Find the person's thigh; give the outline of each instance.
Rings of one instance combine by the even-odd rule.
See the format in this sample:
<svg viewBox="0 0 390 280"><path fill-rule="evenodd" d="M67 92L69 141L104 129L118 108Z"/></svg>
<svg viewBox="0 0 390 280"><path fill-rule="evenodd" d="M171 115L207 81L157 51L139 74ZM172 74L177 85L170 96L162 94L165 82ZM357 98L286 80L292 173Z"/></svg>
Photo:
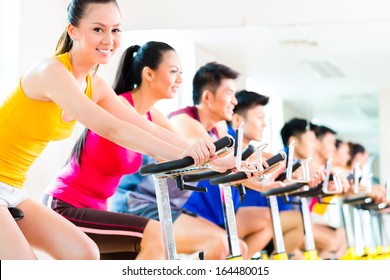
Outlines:
<svg viewBox="0 0 390 280"><path fill-rule="evenodd" d="M285 211L281 211L280 214L281 225L282 225L283 232L287 232L294 229L301 228L302 228L303 231L303 226L302 217L300 211L292 210L289 210Z"/></svg>
<svg viewBox="0 0 390 280"><path fill-rule="evenodd" d="M141 249L141 242L144 236L144 231L147 224L150 220L146 217L89 208L77 208L65 202L54 198L50 204L53 210L60 214L78 227L95 241L98 246L101 253L130 252L138 253Z"/></svg>
<svg viewBox="0 0 390 280"><path fill-rule="evenodd" d="M205 250L205 244L212 243L212 238L226 238L227 243L226 231L218 226L205 219L201 217L195 217L185 214L180 214L174 223L175 240L177 245L178 251L187 252L201 250Z"/></svg>
<svg viewBox="0 0 390 280"><path fill-rule="evenodd" d="M241 207L237 209L236 216L236 221L238 233L240 237L249 235L262 229L267 228L272 226L271 222L270 211L268 207L257 207L253 206L251 207Z"/></svg>
<svg viewBox="0 0 390 280"><path fill-rule="evenodd" d="M19 222L15 222L15 221L9 212L8 207L1 205L0 208L0 222L1 226L0 235L0 260L19 259L36 259L36 257L28 242L18 226Z"/></svg>
<svg viewBox="0 0 390 280"><path fill-rule="evenodd" d="M33 248L37 248L46 252L55 259L97 259L99 255L96 244L85 234L78 228L70 222L49 208L31 199L27 199L17 206L24 212L25 216L18 223L24 235Z"/></svg>

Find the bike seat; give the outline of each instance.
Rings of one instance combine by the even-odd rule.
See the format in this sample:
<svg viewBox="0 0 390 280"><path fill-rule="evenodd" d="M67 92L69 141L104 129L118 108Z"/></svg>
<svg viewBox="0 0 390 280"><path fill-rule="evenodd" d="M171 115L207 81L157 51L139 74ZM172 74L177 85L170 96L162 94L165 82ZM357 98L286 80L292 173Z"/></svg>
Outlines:
<svg viewBox="0 0 390 280"><path fill-rule="evenodd" d="M16 207L8 207L8 209L15 221L21 220L24 216L24 215L23 211Z"/></svg>

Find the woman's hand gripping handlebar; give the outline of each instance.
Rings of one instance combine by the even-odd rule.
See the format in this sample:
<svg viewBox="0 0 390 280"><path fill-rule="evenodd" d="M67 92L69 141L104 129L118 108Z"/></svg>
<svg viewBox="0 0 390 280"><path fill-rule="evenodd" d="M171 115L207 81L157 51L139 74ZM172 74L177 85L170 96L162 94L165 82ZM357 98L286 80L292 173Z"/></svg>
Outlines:
<svg viewBox="0 0 390 280"><path fill-rule="evenodd" d="M144 176L154 174L161 173L188 167L196 163L193 157L188 156L181 159L164 162L145 165L141 167L139 173ZM234 144L234 138L226 136L214 142L216 152L221 150L225 148L231 148Z"/></svg>

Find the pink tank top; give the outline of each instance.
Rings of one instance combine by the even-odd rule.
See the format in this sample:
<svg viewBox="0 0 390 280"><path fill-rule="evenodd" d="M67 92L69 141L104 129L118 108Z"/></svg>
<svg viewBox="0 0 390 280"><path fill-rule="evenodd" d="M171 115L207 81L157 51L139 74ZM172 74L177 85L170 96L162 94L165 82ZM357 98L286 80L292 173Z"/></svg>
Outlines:
<svg viewBox="0 0 390 280"><path fill-rule="evenodd" d="M77 163L75 155L58 174L45 191L45 193L70 204L78 208L90 208L103 210L107 210L107 199L113 195L116 190L121 177L126 174L136 173L142 164L142 154L124 148L100 136L89 130L87 133L85 145L80 155L81 168ZM134 106L133 100L130 92L120 95L125 98ZM148 119L151 120L150 112L148 112Z"/></svg>

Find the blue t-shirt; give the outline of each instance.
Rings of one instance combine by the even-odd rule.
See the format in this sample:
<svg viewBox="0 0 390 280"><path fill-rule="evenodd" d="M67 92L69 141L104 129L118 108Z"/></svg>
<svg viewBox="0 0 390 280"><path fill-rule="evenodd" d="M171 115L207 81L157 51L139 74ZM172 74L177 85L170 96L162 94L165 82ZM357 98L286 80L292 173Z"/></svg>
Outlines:
<svg viewBox="0 0 390 280"><path fill-rule="evenodd" d="M263 196L258 192L250 189L246 189L246 194L243 200L239 205L239 207L248 207L252 206L265 207L269 206L267 198ZM283 198L278 196L277 199L278 203L279 211L284 211L291 210L291 204L285 202Z"/></svg>
<svg viewBox="0 0 390 280"><path fill-rule="evenodd" d="M201 216L202 217L220 226L224 227L224 216L221 199L220 192L218 185L213 185L207 180L198 183L198 187L206 187L209 192L203 193L193 192L183 207L186 209ZM240 202L240 198L238 190L232 186L232 197L235 210L241 207L255 206L260 207L267 207L268 203L267 198L263 196L257 191L249 189L246 189L246 194L242 203ZM282 196L277 198L280 211L291 210L291 205L284 202ZM232 127L228 126L228 133L234 138L236 134Z"/></svg>
<svg viewBox="0 0 390 280"><path fill-rule="evenodd" d="M266 197L261 195L259 192L250 189L246 189L246 194L243 200L240 204L239 207L248 207L252 206L265 207L269 206L268 201ZM283 197L278 196L277 199L278 203L279 211L284 211L291 210L293 204L287 203L284 201ZM287 154L289 153L288 152L285 147L284 149L286 153Z"/></svg>
<svg viewBox="0 0 390 280"><path fill-rule="evenodd" d="M198 186L206 187L208 189L208 193L199 193L193 192L183 207L188 210L195 213L212 222L220 226L224 227L224 216L219 188L217 185L213 185L207 180L199 182ZM232 191L232 197L235 210L236 210L240 207L250 206L267 207L268 205L267 199L258 192L253 190L247 189L246 194L242 203L240 201L239 191L235 187L231 187ZM289 209L290 205L285 203L282 198L278 198L279 207L281 211ZM233 137L235 137L235 132L232 127L228 126L228 133Z"/></svg>

